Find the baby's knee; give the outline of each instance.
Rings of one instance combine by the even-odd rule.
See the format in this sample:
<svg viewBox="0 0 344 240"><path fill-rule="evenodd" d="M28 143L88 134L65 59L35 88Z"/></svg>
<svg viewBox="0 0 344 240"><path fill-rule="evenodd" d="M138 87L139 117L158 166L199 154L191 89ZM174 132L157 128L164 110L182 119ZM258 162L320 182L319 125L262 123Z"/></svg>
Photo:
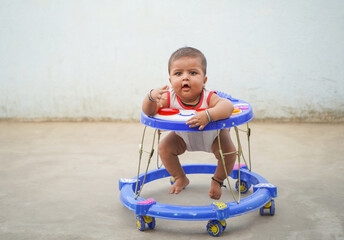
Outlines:
<svg viewBox="0 0 344 240"><path fill-rule="evenodd" d="M163 141L159 143L158 148L159 154L161 158L164 158L174 154L176 152L175 147L175 145L167 143Z"/></svg>
<svg viewBox="0 0 344 240"><path fill-rule="evenodd" d="M163 141L159 143L158 148L159 155L162 157L166 155L168 151L169 145L164 142Z"/></svg>
<svg viewBox="0 0 344 240"><path fill-rule="evenodd" d="M179 155L185 152L186 148L186 146L182 139L174 133L172 133L169 135L160 142L158 147L159 151L159 154L161 157L166 156L175 155Z"/></svg>

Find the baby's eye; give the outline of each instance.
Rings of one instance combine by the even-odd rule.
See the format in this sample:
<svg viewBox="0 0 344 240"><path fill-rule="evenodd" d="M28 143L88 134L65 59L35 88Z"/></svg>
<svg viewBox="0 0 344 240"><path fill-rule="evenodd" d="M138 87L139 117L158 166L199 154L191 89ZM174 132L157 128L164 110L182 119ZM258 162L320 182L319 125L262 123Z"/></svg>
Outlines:
<svg viewBox="0 0 344 240"><path fill-rule="evenodd" d="M198 73L194 71L192 71L191 70L190 75L196 75Z"/></svg>
<svg viewBox="0 0 344 240"><path fill-rule="evenodd" d="M183 74L180 72L176 72L175 75L177 76L181 76Z"/></svg>

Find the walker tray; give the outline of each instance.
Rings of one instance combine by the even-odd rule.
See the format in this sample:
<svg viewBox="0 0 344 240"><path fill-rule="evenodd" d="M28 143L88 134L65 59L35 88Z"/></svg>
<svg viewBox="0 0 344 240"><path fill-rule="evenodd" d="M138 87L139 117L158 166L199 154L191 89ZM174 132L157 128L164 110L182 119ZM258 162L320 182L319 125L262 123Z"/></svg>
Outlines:
<svg viewBox="0 0 344 240"><path fill-rule="evenodd" d="M191 128L185 123L188 119L195 115L196 110L180 110L167 108L159 110L161 111L152 117L148 116L142 112L141 115L141 123L145 125L150 127L155 128L162 130L179 131L199 131L197 127ZM254 116L251 105L245 101L234 98L230 95L222 92L217 91L217 93L220 97L228 99L232 102L234 106L234 110L232 114L229 118L221 120L208 123L202 131L215 130L221 129L228 128L241 125L248 122L253 119ZM201 111L205 109L200 109L196 111Z"/></svg>

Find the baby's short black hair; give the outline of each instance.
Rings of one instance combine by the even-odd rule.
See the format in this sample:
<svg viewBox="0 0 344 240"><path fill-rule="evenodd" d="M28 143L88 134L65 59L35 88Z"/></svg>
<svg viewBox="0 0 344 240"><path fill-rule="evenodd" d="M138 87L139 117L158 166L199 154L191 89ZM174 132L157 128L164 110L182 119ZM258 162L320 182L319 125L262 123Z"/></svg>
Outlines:
<svg viewBox="0 0 344 240"><path fill-rule="evenodd" d="M207 62L205 57L201 51L195 48L189 47L182 47L175 51L171 56L168 63L168 71L170 74L170 67L173 61L174 61L182 57L200 57L201 59L202 69L205 75L206 75Z"/></svg>

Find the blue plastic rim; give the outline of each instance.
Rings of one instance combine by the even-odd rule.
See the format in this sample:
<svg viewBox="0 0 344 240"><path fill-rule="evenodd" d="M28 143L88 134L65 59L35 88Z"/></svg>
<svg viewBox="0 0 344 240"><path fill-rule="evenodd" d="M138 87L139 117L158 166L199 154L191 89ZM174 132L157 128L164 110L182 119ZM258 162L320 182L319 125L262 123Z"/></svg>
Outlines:
<svg viewBox="0 0 344 240"><path fill-rule="evenodd" d="M247 108L241 110L242 112L238 114L234 114L229 118L209 123L206 126L202 131L216 130L228 128L241 125L248 122L252 120L254 116L252 108L250 104L245 101L231 97L231 95L221 92L216 93L221 97L228 99L232 102L234 106L242 105ZM188 131L190 132L195 131L199 131L198 127L190 128L188 124L187 126L185 121L174 121L158 119L153 117L148 116L142 112L141 114L141 118L140 122L145 125L150 127L155 128L162 130L177 131Z"/></svg>
<svg viewBox="0 0 344 240"><path fill-rule="evenodd" d="M259 209L263 207L274 198L277 197L277 187L270 183L264 178L259 175L244 168L240 168L240 179L248 183L253 186L253 193L242 199L238 205L235 201L226 203L220 202L214 202L209 205L199 206L170 205L156 202L153 198L146 199L139 197L135 198L135 188L137 182L139 190L142 184L145 174L139 175L138 180L136 177L129 179L122 178L119 180L120 200L124 206L133 211L139 216L146 216L174 220L188 220L192 221L213 220L221 221L231 217L237 216ZM254 116L251 105L244 101L233 98L228 94L221 92L216 92L219 96L231 100L234 106L244 106L239 114L233 114L230 118L209 123L202 131L223 129L241 125L252 120ZM163 130L178 131L199 131L198 128L190 128L185 121L172 121L157 119L141 113L141 123L150 127ZM214 174L218 165L197 164L199 165L184 165L183 168L186 174ZM165 168L153 170L148 172L144 183L148 183L155 180L163 178L170 177L170 175ZM233 169L230 175L233 179L239 179L238 169Z"/></svg>
<svg viewBox="0 0 344 240"><path fill-rule="evenodd" d="M193 221L210 220L214 219L219 220L224 220L228 218L238 216L261 208L274 198L277 197L277 187L270 183L268 183L266 179L255 173L251 172L244 168L241 168L240 178L245 181L251 183L253 186L253 194L242 199L238 205L235 201L226 203L214 202L209 205L197 206L170 205L156 202L153 198L145 199L139 197L135 199L135 195L136 177L129 179L119 179L120 200L125 207L135 212L136 215L142 215L173 220L188 220ZM201 164L199 165L184 165L183 168L186 174L213 174L218 166L214 165ZM146 178L146 183L159 179L171 176L165 168L148 171ZM238 179L238 169L234 169L230 175L234 179ZM143 181L144 174L141 174L138 180L139 188Z"/></svg>

